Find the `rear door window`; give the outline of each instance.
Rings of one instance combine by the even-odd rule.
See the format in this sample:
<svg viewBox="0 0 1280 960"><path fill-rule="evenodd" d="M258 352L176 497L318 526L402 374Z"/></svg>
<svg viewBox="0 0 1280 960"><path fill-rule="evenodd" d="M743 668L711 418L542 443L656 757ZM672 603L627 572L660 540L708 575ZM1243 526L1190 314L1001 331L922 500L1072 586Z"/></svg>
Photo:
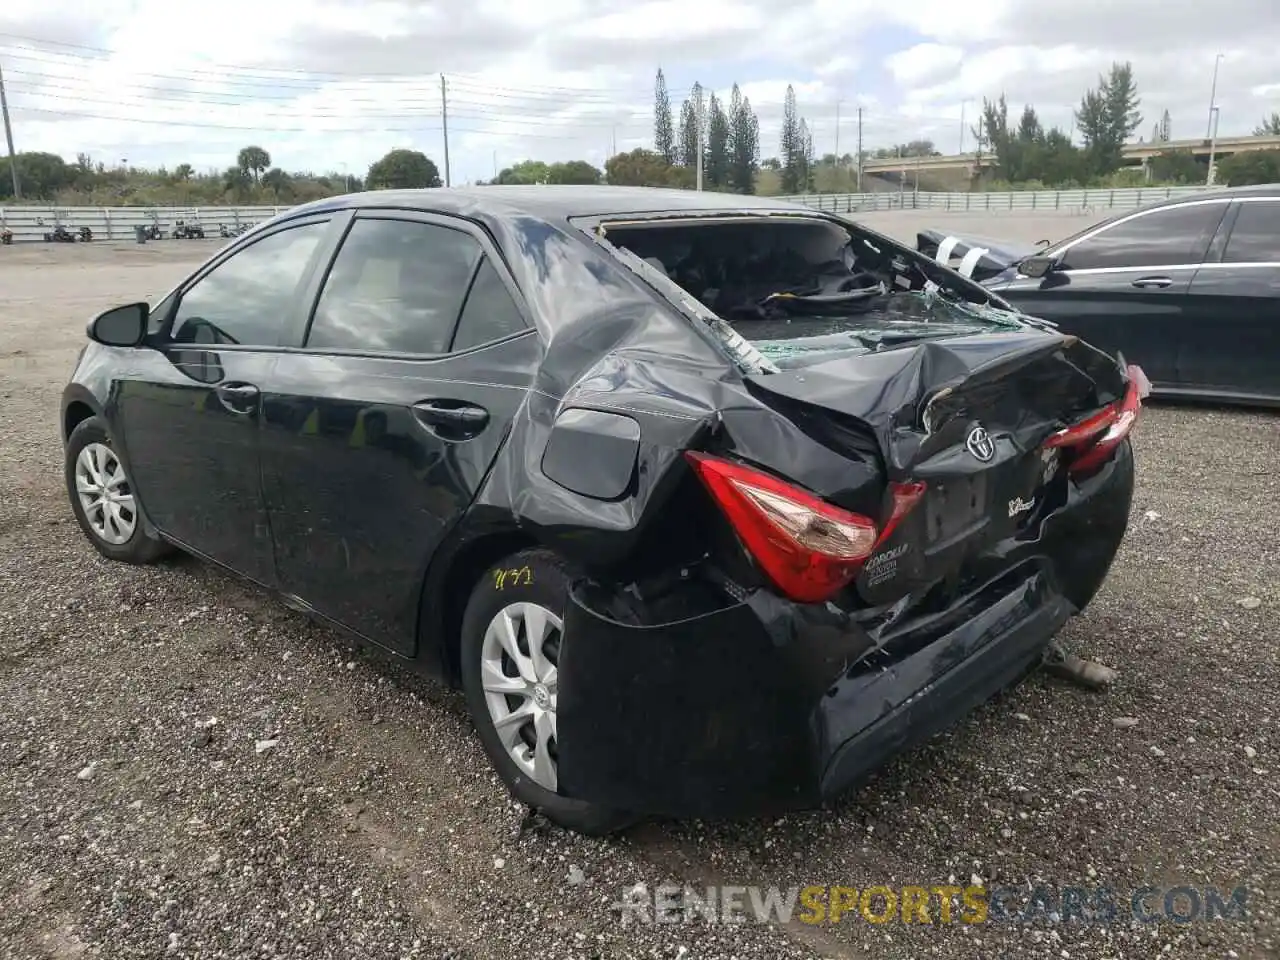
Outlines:
<svg viewBox="0 0 1280 960"><path fill-rule="evenodd" d="M483 249L478 241L464 231L432 223L392 218L359 218L352 224L325 282L306 341L309 349L400 353L426 355L446 353Z"/></svg>
<svg viewBox="0 0 1280 960"><path fill-rule="evenodd" d="M525 321L501 276L487 255L479 267L466 301L452 346L452 352L462 351L515 334L526 328Z"/></svg>

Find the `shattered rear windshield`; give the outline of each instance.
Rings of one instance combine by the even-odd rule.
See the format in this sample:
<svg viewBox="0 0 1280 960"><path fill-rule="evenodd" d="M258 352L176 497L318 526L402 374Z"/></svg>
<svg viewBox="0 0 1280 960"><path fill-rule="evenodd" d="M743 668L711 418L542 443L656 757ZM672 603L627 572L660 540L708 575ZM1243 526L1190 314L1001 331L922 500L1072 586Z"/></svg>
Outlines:
<svg viewBox="0 0 1280 960"><path fill-rule="evenodd" d="M606 225L607 241L631 256L626 259L660 289L674 284L682 303L714 327L742 365L759 373L807 365L832 357L885 350L931 338L948 337L1024 327L1019 315L965 299L963 284L950 290L930 277L905 248L855 233L832 221L802 216L778 217L690 218Z"/></svg>

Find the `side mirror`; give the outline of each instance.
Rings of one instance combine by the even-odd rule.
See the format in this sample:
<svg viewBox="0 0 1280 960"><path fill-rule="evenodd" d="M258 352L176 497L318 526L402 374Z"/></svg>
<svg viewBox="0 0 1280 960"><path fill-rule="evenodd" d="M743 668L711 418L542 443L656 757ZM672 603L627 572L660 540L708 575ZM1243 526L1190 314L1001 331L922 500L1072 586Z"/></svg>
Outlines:
<svg viewBox="0 0 1280 960"><path fill-rule="evenodd" d="M1047 256L1031 256L1017 263L1017 272L1029 278L1042 278L1053 270L1056 265L1056 258Z"/></svg>
<svg viewBox="0 0 1280 960"><path fill-rule="evenodd" d="M98 315L90 322L87 332L90 339L107 346L122 347L134 347L139 345L146 336L149 317L149 305L144 302L137 302L110 309Z"/></svg>

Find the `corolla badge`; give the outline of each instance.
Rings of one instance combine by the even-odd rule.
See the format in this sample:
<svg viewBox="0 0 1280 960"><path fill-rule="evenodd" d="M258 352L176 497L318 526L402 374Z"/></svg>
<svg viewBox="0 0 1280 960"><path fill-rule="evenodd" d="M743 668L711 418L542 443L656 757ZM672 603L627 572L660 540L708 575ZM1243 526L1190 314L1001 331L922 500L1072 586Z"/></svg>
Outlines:
<svg viewBox="0 0 1280 960"><path fill-rule="evenodd" d="M1035 505L1035 499L1025 500L1019 497L1016 497L1008 503L1008 514L1011 519L1020 514L1031 510Z"/></svg>
<svg viewBox="0 0 1280 960"><path fill-rule="evenodd" d="M980 462L990 462L995 456L995 444L988 432L983 426L977 425L969 433L966 440L966 448Z"/></svg>

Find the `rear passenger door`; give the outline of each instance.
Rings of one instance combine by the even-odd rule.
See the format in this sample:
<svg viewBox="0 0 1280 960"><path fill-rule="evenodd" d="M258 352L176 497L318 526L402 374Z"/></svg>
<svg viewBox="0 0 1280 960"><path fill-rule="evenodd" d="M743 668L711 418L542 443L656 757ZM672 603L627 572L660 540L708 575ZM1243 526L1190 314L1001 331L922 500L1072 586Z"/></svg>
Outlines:
<svg viewBox="0 0 1280 960"><path fill-rule="evenodd" d="M502 443L537 369L542 347L497 247L479 227L463 219L367 210L354 217L329 268L311 292L314 308L293 349L281 354L263 391L262 484L271 522L279 584L319 612L378 643L408 656L415 652L418 606L427 565L438 543L473 498Z"/></svg>
<svg viewBox="0 0 1280 960"><path fill-rule="evenodd" d="M1257 395L1280 396L1280 197L1239 197L1224 224L1225 244L1215 244L1216 254L1197 271L1188 293L1189 307L1196 319L1179 360L1180 380L1191 390L1247 397Z"/></svg>

